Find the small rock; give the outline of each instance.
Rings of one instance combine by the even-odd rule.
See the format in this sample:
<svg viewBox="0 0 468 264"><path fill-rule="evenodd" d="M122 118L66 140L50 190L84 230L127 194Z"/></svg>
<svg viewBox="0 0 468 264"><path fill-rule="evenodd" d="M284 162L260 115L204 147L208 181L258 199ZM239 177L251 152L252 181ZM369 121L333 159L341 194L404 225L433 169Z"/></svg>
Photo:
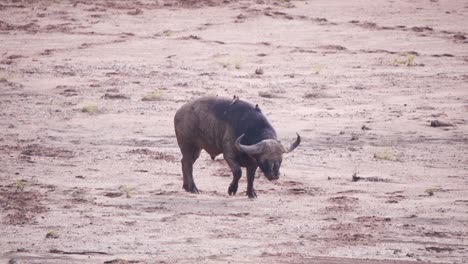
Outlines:
<svg viewBox="0 0 468 264"><path fill-rule="evenodd" d="M46 238L50 238L55 239L59 238L58 234L54 231L53 230L49 231L46 235Z"/></svg>
<svg viewBox="0 0 468 264"><path fill-rule="evenodd" d="M114 260L105 261L104 264L123 264L138 263L138 262L130 260L131 261L129 261L122 259L112 259Z"/></svg>
<svg viewBox="0 0 468 264"><path fill-rule="evenodd" d="M198 40L202 39L198 36L194 35L191 35L187 38L191 39Z"/></svg>
<svg viewBox="0 0 468 264"><path fill-rule="evenodd" d="M352 182L356 182L360 180L361 179L363 179L361 177L357 176L357 173L353 173L352 178Z"/></svg>
<svg viewBox="0 0 468 264"><path fill-rule="evenodd" d="M263 75L264 73L263 69L259 68L258 67L255 71L255 74L259 75Z"/></svg>
<svg viewBox="0 0 468 264"><path fill-rule="evenodd" d="M467 37L461 34L455 34L453 37L458 40L465 40L466 38Z"/></svg>
<svg viewBox="0 0 468 264"><path fill-rule="evenodd" d="M103 195L111 198L119 197L123 195L123 193L119 192L107 192L109 193L106 193Z"/></svg>
<svg viewBox="0 0 468 264"><path fill-rule="evenodd" d="M142 10L137 8L138 9L132 10L127 12L128 15L139 15L143 13L143 12Z"/></svg>
<svg viewBox="0 0 468 264"><path fill-rule="evenodd" d="M433 120L430 122L430 126L433 127L444 127L453 126L453 125L447 122L437 120Z"/></svg>
<svg viewBox="0 0 468 264"><path fill-rule="evenodd" d="M9 264L20 264L19 260L13 258L9 260L8 263Z"/></svg>
<svg viewBox="0 0 468 264"><path fill-rule="evenodd" d="M243 14L239 14L237 17L237 19L246 19L247 17Z"/></svg>
<svg viewBox="0 0 468 264"><path fill-rule="evenodd" d="M100 98L105 99L130 99L129 97L122 94L114 94L110 93L106 93Z"/></svg>

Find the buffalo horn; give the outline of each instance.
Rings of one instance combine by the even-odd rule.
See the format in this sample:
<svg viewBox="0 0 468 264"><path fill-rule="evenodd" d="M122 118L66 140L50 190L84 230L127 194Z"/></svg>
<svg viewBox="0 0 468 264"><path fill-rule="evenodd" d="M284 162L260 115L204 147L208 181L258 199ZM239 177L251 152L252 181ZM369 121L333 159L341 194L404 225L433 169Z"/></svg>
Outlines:
<svg viewBox="0 0 468 264"><path fill-rule="evenodd" d="M259 145L261 142L254 145L244 145L240 144L241 141L245 134L242 134L235 142L235 146L238 151L245 153L249 155L253 155L261 153L262 149L260 145Z"/></svg>
<svg viewBox="0 0 468 264"><path fill-rule="evenodd" d="M288 149L286 149L285 153L287 153L291 152L300 144L301 140L301 138L299 134L297 133L296 132L297 136L297 137L294 143L292 144L291 145Z"/></svg>

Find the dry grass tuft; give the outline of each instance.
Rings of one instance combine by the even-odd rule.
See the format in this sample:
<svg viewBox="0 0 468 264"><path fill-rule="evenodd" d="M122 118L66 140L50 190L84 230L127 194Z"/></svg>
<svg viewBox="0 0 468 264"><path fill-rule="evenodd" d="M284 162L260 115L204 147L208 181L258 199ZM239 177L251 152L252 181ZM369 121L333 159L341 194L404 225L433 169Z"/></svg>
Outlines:
<svg viewBox="0 0 468 264"><path fill-rule="evenodd" d="M149 93L144 96L143 95L142 101L162 101L163 99L163 93L161 91L157 90Z"/></svg>

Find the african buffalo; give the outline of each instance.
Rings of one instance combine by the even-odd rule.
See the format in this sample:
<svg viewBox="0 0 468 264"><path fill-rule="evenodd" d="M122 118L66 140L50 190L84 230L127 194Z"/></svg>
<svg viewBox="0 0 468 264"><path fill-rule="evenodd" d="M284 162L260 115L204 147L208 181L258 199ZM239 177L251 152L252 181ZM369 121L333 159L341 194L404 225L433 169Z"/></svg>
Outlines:
<svg viewBox="0 0 468 264"><path fill-rule="evenodd" d="M292 152L300 143L301 139L298 133L296 141L287 149L278 141L276 132L258 106L241 100L235 96L232 100L216 97L204 97L185 104L176 112L174 119L175 131L178 144L182 154L183 187L187 192L198 193L192 174L194 163L199 156L202 149L208 152L212 159L222 153L233 174L233 179L228 188L229 195L235 195L238 189L238 182L242 174L241 167L246 167L247 177L247 194L249 198L257 198L253 186L255 172L259 166L263 173L269 180L278 179L283 153Z"/></svg>

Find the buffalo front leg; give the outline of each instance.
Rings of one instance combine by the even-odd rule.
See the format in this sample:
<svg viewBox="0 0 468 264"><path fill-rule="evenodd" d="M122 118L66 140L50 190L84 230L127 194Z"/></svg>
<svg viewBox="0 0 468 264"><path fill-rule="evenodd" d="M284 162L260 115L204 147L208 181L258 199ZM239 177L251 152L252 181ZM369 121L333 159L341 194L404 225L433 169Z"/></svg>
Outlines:
<svg viewBox="0 0 468 264"><path fill-rule="evenodd" d="M194 182L193 175L193 165L196 160L199 156L200 154L200 150L192 149L191 151L183 153L183 157L181 161L182 165L183 179L183 188L188 192L195 193L199 193L199 191L196 186Z"/></svg>
<svg viewBox="0 0 468 264"><path fill-rule="evenodd" d="M228 190L228 194L231 195L235 195L238 189L238 182L242 175L242 172L240 166L234 161L230 159L226 159L227 162L231 170L233 175L233 179L229 186Z"/></svg>
<svg viewBox="0 0 468 264"><path fill-rule="evenodd" d="M247 196L252 199L258 198L254 190L253 183L254 183L255 175L257 168L257 166L250 166L252 167L247 167L246 172L247 170Z"/></svg>

